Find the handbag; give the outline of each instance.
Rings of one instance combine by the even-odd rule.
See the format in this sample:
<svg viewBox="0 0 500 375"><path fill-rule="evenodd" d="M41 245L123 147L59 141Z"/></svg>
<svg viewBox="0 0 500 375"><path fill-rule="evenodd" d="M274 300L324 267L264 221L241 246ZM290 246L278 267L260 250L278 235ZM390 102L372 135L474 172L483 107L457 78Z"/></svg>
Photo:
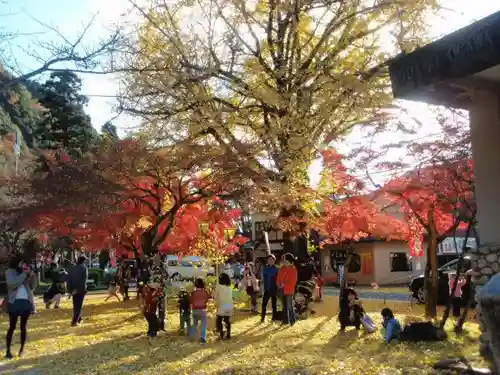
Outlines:
<svg viewBox="0 0 500 375"><path fill-rule="evenodd" d="M367 315L365 313L365 315L361 317L360 321L363 326L365 331L370 334L375 332L377 329L375 322Z"/></svg>
<svg viewBox="0 0 500 375"><path fill-rule="evenodd" d="M259 292L260 290L259 284L259 280L257 279L256 278L254 285L254 290L255 292Z"/></svg>
<svg viewBox="0 0 500 375"><path fill-rule="evenodd" d="M5 297L1 303L0 306L0 312L7 313L8 311L8 297Z"/></svg>

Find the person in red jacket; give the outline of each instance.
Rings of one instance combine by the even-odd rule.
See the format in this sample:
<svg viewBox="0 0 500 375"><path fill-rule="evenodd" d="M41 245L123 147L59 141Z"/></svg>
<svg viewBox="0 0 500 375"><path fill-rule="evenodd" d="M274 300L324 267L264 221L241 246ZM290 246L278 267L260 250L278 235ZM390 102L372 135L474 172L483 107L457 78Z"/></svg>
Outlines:
<svg viewBox="0 0 500 375"><path fill-rule="evenodd" d="M282 266L279 270L276 283L278 287L282 292L283 312L283 324L287 324L294 325L297 319L295 313L293 306L293 298L297 282L298 276L297 270L294 264L294 258L292 254L288 253L284 255Z"/></svg>

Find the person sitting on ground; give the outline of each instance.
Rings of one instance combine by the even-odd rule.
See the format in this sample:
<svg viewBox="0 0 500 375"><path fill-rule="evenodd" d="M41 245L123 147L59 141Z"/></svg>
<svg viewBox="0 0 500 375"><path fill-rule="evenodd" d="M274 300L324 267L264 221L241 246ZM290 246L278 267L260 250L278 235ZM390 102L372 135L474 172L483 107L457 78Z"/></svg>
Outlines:
<svg viewBox="0 0 500 375"><path fill-rule="evenodd" d="M290 253L288 253L283 256L282 266L279 270L276 283L278 288L282 294L282 299L283 311L282 322L285 326L287 324L294 325L297 319L293 304L293 298L295 291L298 278L298 274L295 265L295 261L294 256Z"/></svg>
<svg viewBox="0 0 500 375"><path fill-rule="evenodd" d="M395 317L392 310L388 308L383 308L381 313L383 320L382 324L386 332L384 336L385 343L389 343L391 340L399 338L402 331L401 325L399 321Z"/></svg>
<svg viewBox="0 0 500 375"><path fill-rule="evenodd" d="M360 300L356 291L352 288L345 288L342 294L340 301L340 311L338 316L341 327L341 331L345 331L346 326L353 326L359 331L361 324L361 317L364 315L364 311L361 300Z"/></svg>
<svg viewBox="0 0 500 375"><path fill-rule="evenodd" d="M178 304L180 320L180 335L185 335L190 333L191 325L191 305L189 293L183 288L178 292Z"/></svg>
<svg viewBox="0 0 500 375"><path fill-rule="evenodd" d="M233 312L233 290L232 292L230 277L226 273L222 273L219 277L219 282L215 289L215 294L214 294L217 312L216 324L217 330L220 336L220 340L224 338L223 321L226 328L226 333L225 338L229 340L231 337L231 316Z"/></svg>
<svg viewBox="0 0 500 375"><path fill-rule="evenodd" d="M65 293L65 287L64 283L54 282L53 282L46 292L45 292L43 296L43 300L47 309L49 309L50 308L53 303L56 310L60 307L60 302L62 298L62 297Z"/></svg>

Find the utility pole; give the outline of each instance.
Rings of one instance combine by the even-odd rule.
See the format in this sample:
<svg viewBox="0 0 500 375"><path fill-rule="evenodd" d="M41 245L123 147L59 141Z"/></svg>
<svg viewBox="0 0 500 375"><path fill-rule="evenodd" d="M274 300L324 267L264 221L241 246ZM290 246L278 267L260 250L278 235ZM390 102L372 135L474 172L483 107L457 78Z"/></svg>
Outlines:
<svg viewBox="0 0 500 375"><path fill-rule="evenodd" d="M20 138L19 133L16 129L16 139L13 150L15 158L15 171L16 177L18 174L18 170L20 151Z"/></svg>

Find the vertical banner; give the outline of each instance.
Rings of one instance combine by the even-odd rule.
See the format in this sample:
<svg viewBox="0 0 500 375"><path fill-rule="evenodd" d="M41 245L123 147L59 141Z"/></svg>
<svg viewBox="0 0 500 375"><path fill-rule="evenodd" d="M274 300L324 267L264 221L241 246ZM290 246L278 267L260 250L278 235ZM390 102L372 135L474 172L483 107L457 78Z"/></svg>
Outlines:
<svg viewBox="0 0 500 375"><path fill-rule="evenodd" d="M345 268L344 270L345 265L343 264L339 264L338 267L338 276L339 286L342 287L344 281L345 275Z"/></svg>
<svg viewBox="0 0 500 375"><path fill-rule="evenodd" d="M271 249L269 239L269 233L268 231L264 231L265 242L267 247L267 254L270 255L271 253Z"/></svg>
<svg viewBox="0 0 500 375"><path fill-rule="evenodd" d="M415 235L411 235L408 241L408 244L410 252L410 256L415 257L419 257L423 256L422 236Z"/></svg>
<svg viewBox="0 0 500 375"><path fill-rule="evenodd" d="M115 268L117 264L116 256L116 252L113 248L109 253L110 257L110 261L111 267Z"/></svg>
<svg viewBox="0 0 500 375"><path fill-rule="evenodd" d="M407 218L409 226L409 234L408 243L410 254L410 256L414 257L420 257L424 256L423 241L424 234L423 229L416 219L412 217Z"/></svg>

